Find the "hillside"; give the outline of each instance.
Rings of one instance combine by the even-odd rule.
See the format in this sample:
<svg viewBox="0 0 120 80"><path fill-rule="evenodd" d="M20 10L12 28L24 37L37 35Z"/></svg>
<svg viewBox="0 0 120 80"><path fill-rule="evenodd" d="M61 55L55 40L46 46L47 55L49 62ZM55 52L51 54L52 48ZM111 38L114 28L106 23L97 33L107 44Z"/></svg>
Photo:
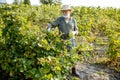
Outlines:
<svg viewBox="0 0 120 80"><path fill-rule="evenodd" d="M71 69L76 63L77 62L81 62L89 64L97 63L98 64L106 65L113 68L113 70L118 71L116 72L120 73L120 9L110 8L104 8L96 7L98 8L90 7L73 7L72 14L71 14L77 21L78 26L79 30L79 34L76 37L77 47L69 52L67 51L66 47L69 43L69 41L64 41L60 39L58 33L58 29L56 28L49 33L47 31L47 25L59 16L61 15L60 8L60 6L56 5L51 5L53 6L47 5L36 6L20 5L4 5L0 7L0 61L0 78L3 80L14 80L18 79L23 80L27 79L28 80L56 80L54 79L63 80L70 79Z"/></svg>

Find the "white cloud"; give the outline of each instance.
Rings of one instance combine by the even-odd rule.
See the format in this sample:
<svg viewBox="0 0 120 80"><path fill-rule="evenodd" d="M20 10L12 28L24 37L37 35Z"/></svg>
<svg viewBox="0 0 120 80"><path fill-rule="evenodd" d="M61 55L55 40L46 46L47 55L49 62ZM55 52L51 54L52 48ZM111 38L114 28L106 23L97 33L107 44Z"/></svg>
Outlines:
<svg viewBox="0 0 120 80"><path fill-rule="evenodd" d="M0 0L0 3L6 3L6 1L4 0Z"/></svg>

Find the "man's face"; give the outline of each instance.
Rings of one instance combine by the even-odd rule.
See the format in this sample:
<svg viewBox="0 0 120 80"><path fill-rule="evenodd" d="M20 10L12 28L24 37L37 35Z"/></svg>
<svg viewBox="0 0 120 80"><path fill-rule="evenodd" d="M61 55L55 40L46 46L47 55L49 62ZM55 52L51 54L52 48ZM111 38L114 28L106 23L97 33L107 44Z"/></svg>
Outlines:
<svg viewBox="0 0 120 80"><path fill-rule="evenodd" d="M63 10L62 12L64 17L67 18L69 18L71 13L71 10Z"/></svg>
<svg viewBox="0 0 120 80"><path fill-rule="evenodd" d="M71 11L69 10L63 10L62 13L63 11L63 15L67 15L71 13Z"/></svg>

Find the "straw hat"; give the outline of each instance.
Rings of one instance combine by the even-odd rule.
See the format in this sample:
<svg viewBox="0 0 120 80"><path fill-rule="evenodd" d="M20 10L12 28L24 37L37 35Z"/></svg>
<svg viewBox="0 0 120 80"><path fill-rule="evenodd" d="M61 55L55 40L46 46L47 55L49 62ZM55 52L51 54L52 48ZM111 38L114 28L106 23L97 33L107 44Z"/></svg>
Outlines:
<svg viewBox="0 0 120 80"><path fill-rule="evenodd" d="M71 9L70 5L62 5L61 9L62 11L65 10L71 10Z"/></svg>

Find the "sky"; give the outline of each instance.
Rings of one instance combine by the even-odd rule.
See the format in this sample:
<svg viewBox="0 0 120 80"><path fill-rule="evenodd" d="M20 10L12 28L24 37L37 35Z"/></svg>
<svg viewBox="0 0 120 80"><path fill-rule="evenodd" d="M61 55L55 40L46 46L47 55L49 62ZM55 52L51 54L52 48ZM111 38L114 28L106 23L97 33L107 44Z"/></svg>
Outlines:
<svg viewBox="0 0 120 80"><path fill-rule="evenodd" d="M62 4L68 4L72 6L88 6L99 7L97 6L104 7L109 7L120 8L120 0L62 0ZM40 5L39 2L41 0L30 0L32 5ZM15 0L6 0L8 4L9 3L11 3ZM3 0L0 0L1 1Z"/></svg>

